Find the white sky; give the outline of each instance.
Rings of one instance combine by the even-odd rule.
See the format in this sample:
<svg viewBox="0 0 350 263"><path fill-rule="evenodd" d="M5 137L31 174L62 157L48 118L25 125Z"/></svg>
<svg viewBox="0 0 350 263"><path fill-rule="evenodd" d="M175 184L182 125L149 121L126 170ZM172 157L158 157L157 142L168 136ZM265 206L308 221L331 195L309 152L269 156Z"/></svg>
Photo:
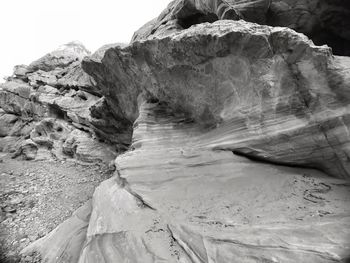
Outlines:
<svg viewBox="0 0 350 263"><path fill-rule="evenodd" d="M105 44L120 42L128 43L134 32L144 24L155 17L157 17L168 4L171 0L0 0L0 82L2 82L4 76L12 75L13 67L18 64L28 64L37 59L61 45L71 41L77 40L81 42L92 52Z"/></svg>

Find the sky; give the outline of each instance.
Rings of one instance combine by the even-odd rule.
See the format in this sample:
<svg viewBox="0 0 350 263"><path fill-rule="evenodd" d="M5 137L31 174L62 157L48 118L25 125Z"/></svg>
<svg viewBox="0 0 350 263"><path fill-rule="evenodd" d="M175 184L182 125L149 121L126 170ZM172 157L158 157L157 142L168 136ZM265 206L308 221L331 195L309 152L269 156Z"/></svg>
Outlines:
<svg viewBox="0 0 350 263"><path fill-rule="evenodd" d="M87 49L93 52L103 45L111 43L128 43L136 30L150 20L158 16L161 12L168 4L171 0L0 0L0 82L3 82L3 77L12 75L13 67L19 64L28 64L37 59L61 45L73 41L79 41L83 43Z"/></svg>

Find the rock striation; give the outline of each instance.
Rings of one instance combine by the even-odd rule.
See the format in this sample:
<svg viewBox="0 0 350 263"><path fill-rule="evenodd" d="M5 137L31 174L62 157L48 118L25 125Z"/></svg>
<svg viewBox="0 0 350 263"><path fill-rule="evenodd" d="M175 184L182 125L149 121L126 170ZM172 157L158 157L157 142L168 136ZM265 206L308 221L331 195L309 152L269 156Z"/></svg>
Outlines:
<svg viewBox="0 0 350 263"><path fill-rule="evenodd" d="M140 106L140 113L135 125L132 149L116 158L117 171L115 176L101 184L95 191L92 202L83 206L69 219L44 238L27 247L24 252L39 251L47 262L112 262L119 261L142 262L303 262L340 262L348 256L350 234L349 229L349 185L342 180L328 177L316 171L278 166L254 162L226 151L213 150L209 144L217 139L216 134L206 135L203 141L203 131L198 125L170 112L165 104L144 102ZM227 129L223 127L217 129L217 134L223 134Z"/></svg>
<svg viewBox="0 0 350 263"><path fill-rule="evenodd" d="M108 93L109 104L117 105L122 108L116 110L133 122L138 114L138 99L141 94L149 99L165 102L172 111L181 114L203 126L212 129L208 132L218 133L214 127L227 127L227 134L219 134L217 140L210 145L217 150L228 150L254 158L259 158L278 163L318 168L336 177L348 177L350 173L349 160L350 153L348 129L349 99L348 95L350 83L344 73L349 71L349 57L333 57L327 46L316 46L304 36L286 28L276 28L239 21L229 21L225 20L193 26L186 30L163 36L154 37L135 43L124 49L116 48L108 50L100 63L94 63L87 59L83 61L83 68L93 77L104 92ZM104 72L103 78L99 72Z"/></svg>
<svg viewBox="0 0 350 263"><path fill-rule="evenodd" d="M338 7L331 1L263 0L242 1L174 0L161 15L138 30L128 46L106 45L92 55L77 43L69 44L29 65L16 67L14 75L0 88L1 128L0 149L28 159L68 156L87 161L115 159L116 175L101 184L96 190L92 200L79 209L73 216L45 237L28 246L22 253L39 252L46 262L345 262L350 258L350 212L349 208L350 148L350 57L336 56L327 45L317 46L309 37L319 44L329 44L337 54L346 55L348 36L347 19L337 19L346 16L349 6L343 1L337 1Z"/></svg>

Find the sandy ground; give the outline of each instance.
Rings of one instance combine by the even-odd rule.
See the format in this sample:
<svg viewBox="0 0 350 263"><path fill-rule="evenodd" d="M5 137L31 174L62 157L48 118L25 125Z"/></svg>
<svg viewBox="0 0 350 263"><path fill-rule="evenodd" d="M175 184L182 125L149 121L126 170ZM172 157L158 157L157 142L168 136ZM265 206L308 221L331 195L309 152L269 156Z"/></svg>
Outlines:
<svg viewBox="0 0 350 263"><path fill-rule="evenodd" d="M110 177L113 172L107 165L78 163L74 161L26 161L14 160L3 156L0 160L0 262L40 262L39 257L20 258L19 253L25 246L45 235L66 219L79 207L92 197L95 188L102 181Z"/></svg>

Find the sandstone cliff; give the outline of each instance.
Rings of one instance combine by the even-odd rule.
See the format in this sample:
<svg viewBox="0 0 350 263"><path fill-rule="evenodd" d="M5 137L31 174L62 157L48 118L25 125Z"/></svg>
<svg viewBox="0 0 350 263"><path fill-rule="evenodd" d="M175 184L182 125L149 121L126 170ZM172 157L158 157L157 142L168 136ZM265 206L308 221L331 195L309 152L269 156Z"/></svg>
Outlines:
<svg viewBox="0 0 350 263"><path fill-rule="evenodd" d="M47 55L28 66L17 66L13 76L1 86L0 105L2 109L0 148L24 159L49 158L75 158L86 161L107 161L115 159L116 172L114 177L104 182L96 189L93 199L47 236L29 246L23 253L38 251L47 262L333 262L344 262L349 257L350 241L350 208L349 204L350 152L350 73L349 42L349 5L344 1L267 1L174 0L161 15L138 30L128 46L108 45L91 55L81 44L71 43Z"/></svg>

